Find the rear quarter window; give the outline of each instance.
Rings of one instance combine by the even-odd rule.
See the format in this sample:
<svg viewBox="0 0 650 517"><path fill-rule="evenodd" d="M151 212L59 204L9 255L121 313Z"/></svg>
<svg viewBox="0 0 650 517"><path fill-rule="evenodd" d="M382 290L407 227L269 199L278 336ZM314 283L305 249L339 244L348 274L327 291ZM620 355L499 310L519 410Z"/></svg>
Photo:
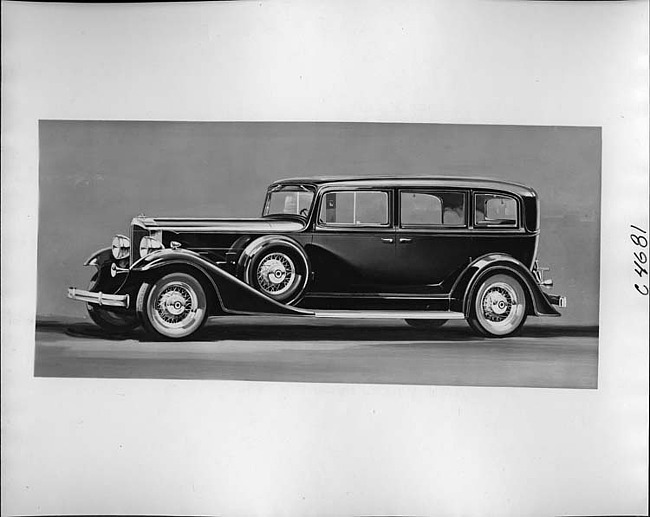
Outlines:
<svg viewBox="0 0 650 517"><path fill-rule="evenodd" d="M519 207L518 202L514 197L503 194L493 194L481 193L475 195L475 208L474 221L476 226L483 227L519 227Z"/></svg>

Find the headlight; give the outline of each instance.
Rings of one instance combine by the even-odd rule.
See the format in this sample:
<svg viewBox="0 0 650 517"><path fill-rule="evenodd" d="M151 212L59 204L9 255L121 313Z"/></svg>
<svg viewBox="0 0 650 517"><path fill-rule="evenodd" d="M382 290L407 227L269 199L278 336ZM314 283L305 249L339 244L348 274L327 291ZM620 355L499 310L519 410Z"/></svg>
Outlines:
<svg viewBox="0 0 650 517"><path fill-rule="evenodd" d="M150 253L154 251L159 250L164 248L163 244L158 240L152 237L146 236L142 238L139 248L140 257L144 257Z"/></svg>
<svg viewBox="0 0 650 517"><path fill-rule="evenodd" d="M129 238L123 235L118 234L113 238L112 243L112 255L116 260L120 260L129 257L130 251L130 242Z"/></svg>

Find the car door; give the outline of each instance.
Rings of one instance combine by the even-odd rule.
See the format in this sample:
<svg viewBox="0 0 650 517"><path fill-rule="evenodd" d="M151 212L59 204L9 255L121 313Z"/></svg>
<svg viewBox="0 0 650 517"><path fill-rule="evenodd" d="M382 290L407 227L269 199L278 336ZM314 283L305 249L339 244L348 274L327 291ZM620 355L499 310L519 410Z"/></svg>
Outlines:
<svg viewBox="0 0 650 517"><path fill-rule="evenodd" d="M469 263L470 237L468 226L468 192L463 190L441 189L400 189L398 193L398 221L396 231L396 258L400 266L402 290L407 293L447 293L457 273Z"/></svg>
<svg viewBox="0 0 650 517"><path fill-rule="evenodd" d="M395 283L398 278L395 272L395 230L393 222L393 193L391 189L331 189L322 193L317 208L315 227L309 252L314 272L313 293L369 293L381 291L385 285Z"/></svg>

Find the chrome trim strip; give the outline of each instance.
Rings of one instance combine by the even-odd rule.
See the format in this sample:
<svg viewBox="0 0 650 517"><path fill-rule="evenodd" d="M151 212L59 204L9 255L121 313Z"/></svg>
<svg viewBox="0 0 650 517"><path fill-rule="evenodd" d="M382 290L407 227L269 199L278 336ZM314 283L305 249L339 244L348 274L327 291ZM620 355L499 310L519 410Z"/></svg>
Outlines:
<svg viewBox="0 0 650 517"><path fill-rule="evenodd" d="M243 218L237 219L221 218L143 218L139 217L132 220L132 226L138 226L151 232L166 231L181 233L192 233L221 232L226 233L246 231L255 232L286 232L290 233L303 231L306 227L306 223L293 220L276 219L263 217L259 218Z"/></svg>
<svg viewBox="0 0 650 517"><path fill-rule="evenodd" d="M91 292L86 290L78 289L74 287L69 287L68 290L67 297L71 299L88 303L97 304L101 306L106 306L128 308L129 304L129 294L122 295L108 294L100 292Z"/></svg>
<svg viewBox="0 0 650 517"><path fill-rule="evenodd" d="M459 312L443 311L378 311L332 310L314 310L314 317L321 318L356 319L409 319L432 320L458 320L465 319L465 315Z"/></svg>
<svg viewBox="0 0 650 517"><path fill-rule="evenodd" d="M236 233L240 232L263 233L271 232L284 233L291 233L303 231L305 228L303 224L298 224L290 226L279 227L276 225L260 226L262 225L250 224L252 225L226 226L155 226L156 230L166 231L178 233L212 233L216 232L225 233Z"/></svg>
<svg viewBox="0 0 650 517"><path fill-rule="evenodd" d="M419 235L430 237L438 237L442 236L449 237L461 237L466 238L470 235L474 236L491 237L495 237L495 233L499 233L499 237L517 237L521 238L522 236L531 237L539 234L539 232L532 232L521 229L511 228L503 228L501 233L497 232L493 230L485 231L474 228L469 228L459 229L451 228L447 230L440 228L432 228L431 229L411 228L397 228L397 233Z"/></svg>
<svg viewBox="0 0 650 517"><path fill-rule="evenodd" d="M347 299L352 298L375 299L425 300L450 300L450 294L420 294L398 293L336 293L312 292L306 294L304 298L343 298Z"/></svg>

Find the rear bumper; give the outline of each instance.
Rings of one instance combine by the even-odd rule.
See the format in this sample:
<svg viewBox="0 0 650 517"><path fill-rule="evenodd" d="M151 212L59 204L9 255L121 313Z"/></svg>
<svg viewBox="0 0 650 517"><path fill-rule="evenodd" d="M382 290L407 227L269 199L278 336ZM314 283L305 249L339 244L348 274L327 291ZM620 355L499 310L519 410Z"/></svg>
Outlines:
<svg viewBox="0 0 650 517"><path fill-rule="evenodd" d="M69 286L67 295L69 299L105 306L125 308L129 308L129 295L127 294L122 295L110 294L99 292L92 292Z"/></svg>
<svg viewBox="0 0 650 517"><path fill-rule="evenodd" d="M553 305L557 306L561 308L565 308L567 305L567 299L565 296L561 296L552 294L548 294L544 293L550 304Z"/></svg>

